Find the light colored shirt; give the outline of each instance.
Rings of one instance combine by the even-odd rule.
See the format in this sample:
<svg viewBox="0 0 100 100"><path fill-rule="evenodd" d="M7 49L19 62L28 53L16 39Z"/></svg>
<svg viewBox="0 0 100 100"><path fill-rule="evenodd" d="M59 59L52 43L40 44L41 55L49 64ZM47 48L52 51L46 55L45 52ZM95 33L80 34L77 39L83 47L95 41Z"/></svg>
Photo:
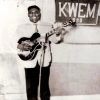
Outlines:
<svg viewBox="0 0 100 100"><path fill-rule="evenodd" d="M30 22L29 23L19 26L17 30L17 40L18 40L23 37L27 37L30 38L36 31L36 24L34 24ZM34 68L38 60L39 64L41 64L42 60L41 62L42 57L41 59L42 55L41 57L42 53L42 49L40 50L39 50L36 56L33 60L29 60L25 61L20 59L19 57L18 62L19 63L26 68ZM38 22L37 25L38 32L41 36L45 37L45 34L50 31L51 31L52 27L52 25L48 23L40 22ZM50 47L48 46L45 51L44 63L43 67L44 67L48 66L51 61L51 56Z"/></svg>

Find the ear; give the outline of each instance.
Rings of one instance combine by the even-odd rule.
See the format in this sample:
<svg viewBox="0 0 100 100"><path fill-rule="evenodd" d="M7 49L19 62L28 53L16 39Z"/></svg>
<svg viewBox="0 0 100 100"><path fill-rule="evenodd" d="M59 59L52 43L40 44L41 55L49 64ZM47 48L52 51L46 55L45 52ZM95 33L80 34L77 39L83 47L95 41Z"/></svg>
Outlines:
<svg viewBox="0 0 100 100"><path fill-rule="evenodd" d="M40 16L39 21L41 18L41 12L39 15L39 18Z"/></svg>
<svg viewBox="0 0 100 100"><path fill-rule="evenodd" d="M40 17L41 19L41 11L39 15Z"/></svg>

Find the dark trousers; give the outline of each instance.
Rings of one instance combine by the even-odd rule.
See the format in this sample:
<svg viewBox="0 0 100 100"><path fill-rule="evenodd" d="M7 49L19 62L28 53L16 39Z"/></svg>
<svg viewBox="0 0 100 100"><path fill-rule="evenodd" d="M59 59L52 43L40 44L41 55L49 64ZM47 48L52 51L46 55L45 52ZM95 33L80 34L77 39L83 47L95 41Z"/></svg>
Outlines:
<svg viewBox="0 0 100 100"><path fill-rule="evenodd" d="M28 100L37 100L38 92L39 79L40 71L40 67L38 63L37 64L35 68L25 68L26 83L26 88L27 96ZM41 100L50 100L50 95L49 82L50 68L50 66L46 67L42 67L41 70L41 75L40 90L40 94Z"/></svg>

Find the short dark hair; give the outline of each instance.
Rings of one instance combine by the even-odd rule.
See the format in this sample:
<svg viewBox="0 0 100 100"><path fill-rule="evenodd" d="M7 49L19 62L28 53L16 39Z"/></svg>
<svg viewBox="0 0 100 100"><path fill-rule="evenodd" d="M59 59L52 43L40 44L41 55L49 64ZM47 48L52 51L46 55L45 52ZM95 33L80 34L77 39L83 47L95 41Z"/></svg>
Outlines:
<svg viewBox="0 0 100 100"><path fill-rule="evenodd" d="M28 11L33 8L35 8L40 11L41 11L39 7L35 5L30 6L28 7Z"/></svg>

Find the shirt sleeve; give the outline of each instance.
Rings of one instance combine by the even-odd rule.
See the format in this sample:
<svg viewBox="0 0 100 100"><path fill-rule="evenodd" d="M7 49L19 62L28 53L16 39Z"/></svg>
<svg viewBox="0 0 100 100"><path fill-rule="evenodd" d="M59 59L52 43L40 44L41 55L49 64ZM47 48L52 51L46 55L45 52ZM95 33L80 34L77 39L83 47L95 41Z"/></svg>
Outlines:
<svg viewBox="0 0 100 100"><path fill-rule="evenodd" d="M54 29L53 34L54 35L50 36L49 40L54 43L56 44L60 42L61 40L62 42L63 36L63 32L64 34L65 30L66 29L62 28L62 23L57 23L53 25L51 26L53 26L52 29L53 31Z"/></svg>
<svg viewBox="0 0 100 100"><path fill-rule="evenodd" d="M25 61L20 59L20 57L17 57L17 59L18 65L24 68L34 68L37 62L38 58L38 56L37 55L39 54L37 54L35 58L31 60L27 60ZM18 50L17 47L18 43L22 42L21 41L20 39L24 36L26 36L24 34L26 33L23 31L23 27L18 27L16 31L16 49L18 54ZM25 30L25 29L24 28L24 30Z"/></svg>

